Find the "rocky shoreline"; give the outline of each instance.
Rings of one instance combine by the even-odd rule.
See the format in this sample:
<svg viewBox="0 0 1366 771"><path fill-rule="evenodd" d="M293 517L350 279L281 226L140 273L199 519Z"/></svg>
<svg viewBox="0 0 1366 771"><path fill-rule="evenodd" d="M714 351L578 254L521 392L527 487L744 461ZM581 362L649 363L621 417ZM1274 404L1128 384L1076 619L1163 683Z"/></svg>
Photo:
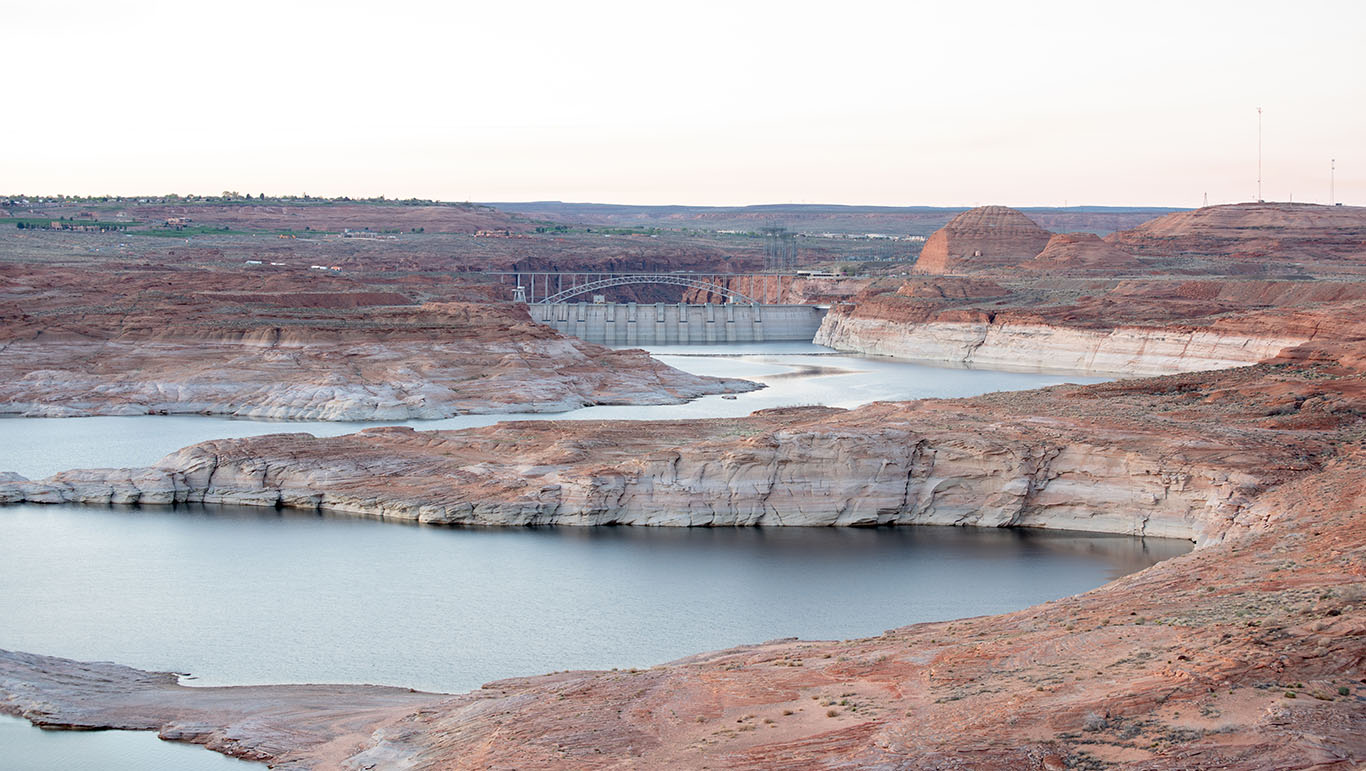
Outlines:
<svg viewBox="0 0 1366 771"><path fill-rule="evenodd" d="M562 673L494 682L472 693L449 696L362 685L183 688L169 675L14 652L0 652L0 710L50 727L153 729L166 739L199 743L221 752L296 769L679 768L899 768L1050 769L1121 767L1140 769L1353 769L1366 755L1366 647L1366 491L1366 453L1358 413L1327 430L1282 425L1280 440L1326 434L1322 449L1305 468L1284 468L1288 454L1243 458L1281 474L1278 484L1251 492L1235 521L1194 551L1089 592L1006 615L915 625L870 638L837 642L778 641L704 654L644 670ZM1259 384L1265 393L1284 392L1273 377ZM1366 409L1358 378L1352 409Z"/></svg>
<svg viewBox="0 0 1366 771"><path fill-rule="evenodd" d="M614 350L581 341L562 338L531 341L377 342L355 347L322 343L276 343L268 346L208 341L12 344L4 350L11 363L43 361L43 369L31 369L21 377L0 383L0 417L73 417L97 415L214 415L271 420L370 421L442 419L465 414L565 412L587 406L615 404L651 405L680 404L705 395L740 393L763 387L746 380L693 375L663 364L642 350ZM80 364L98 356L103 366L89 369Z"/></svg>
<svg viewBox="0 0 1366 771"><path fill-rule="evenodd" d="M187 502L307 508L439 525L861 526L923 524L1050 528L1214 541L1247 526L1243 518L1253 498L1330 455L1331 442L1321 430L1354 420L1362 406L1351 375L1334 366L1286 364L949 400L879 403L857 409L797 408L761 411L746 418L680 421L521 421L459 431L422 431L390 426L337 437L285 434L205 442L185 448L144 469L70 470L36 482L13 477L0 483L2 502L168 505Z"/></svg>
<svg viewBox="0 0 1366 771"><path fill-rule="evenodd" d="M818 331L814 342L842 351L983 368L1015 368L1139 376L1221 369L1250 365L1276 357L1281 351L1307 342L1307 337L1259 336L1194 329L1120 327L1109 329L1080 329L1059 325L995 320L906 323L841 314L829 314Z"/></svg>
<svg viewBox="0 0 1366 771"><path fill-rule="evenodd" d="M199 414L261 419L343 421L437 419L472 413L559 412L600 404L678 404L704 395L744 392L762 387L749 381L693 375L665 365L640 350L615 350L564 336L531 320L524 306L491 302L436 302L402 305L375 305L395 299L372 291L280 296L299 305L286 313L255 296L200 292L180 315L163 303L134 314L106 308L82 314L75 308L39 312L18 310L6 317L1 302L0 416L57 417L100 415Z"/></svg>

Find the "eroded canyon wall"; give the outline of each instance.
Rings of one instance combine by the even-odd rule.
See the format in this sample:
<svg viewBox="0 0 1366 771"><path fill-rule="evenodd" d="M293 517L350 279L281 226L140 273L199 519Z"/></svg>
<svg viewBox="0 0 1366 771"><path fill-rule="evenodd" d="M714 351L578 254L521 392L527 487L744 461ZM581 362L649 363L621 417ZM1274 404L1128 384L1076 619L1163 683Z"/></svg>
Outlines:
<svg viewBox="0 0 1366 771"><path fill-rule="evenodd" d="M1273 358L1284 349L1304 343L1307 338L1281 335L1252 335L1197 329L1127 327L1092 329L1005 320L937 321L909 323L844 314L828 314L813 342L839 350L991 369L1017 368L1128 375L1156 375L1244 366Z"/></svg>

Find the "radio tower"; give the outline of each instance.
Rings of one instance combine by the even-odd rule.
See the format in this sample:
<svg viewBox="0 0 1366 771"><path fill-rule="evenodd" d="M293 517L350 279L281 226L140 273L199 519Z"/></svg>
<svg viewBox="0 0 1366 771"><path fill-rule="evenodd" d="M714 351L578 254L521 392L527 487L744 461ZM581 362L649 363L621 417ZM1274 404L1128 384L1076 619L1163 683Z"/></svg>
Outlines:
<svg viewBox="0 0 1366 771"><path fill-rule="evenodd" d="M1257 199L1258 203L1263 203L1262 190L1262 108L1257 106L1258 120L1258 164L1257 187Z"/></svg>

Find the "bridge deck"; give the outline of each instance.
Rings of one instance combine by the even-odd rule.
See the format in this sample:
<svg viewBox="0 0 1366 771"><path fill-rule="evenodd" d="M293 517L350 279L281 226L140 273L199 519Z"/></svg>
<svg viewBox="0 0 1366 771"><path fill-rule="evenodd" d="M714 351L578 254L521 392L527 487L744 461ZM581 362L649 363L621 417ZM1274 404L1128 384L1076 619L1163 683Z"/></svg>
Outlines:
<svg viewBox="0 0 1366 771"><path fill-rule="evenodd" d="M774 304L781 299L785 281L789 287L793 280L800 277L799 273L779 272L729 273L682 271L660 272L598 271L479 271L479 275L496 276L505 284L510 277L514 290L520 290L520 298L532 304L564 301L583 294L623 286L654 284L680 286L705 292L704 299L715 298L750 303Z"/></svg>

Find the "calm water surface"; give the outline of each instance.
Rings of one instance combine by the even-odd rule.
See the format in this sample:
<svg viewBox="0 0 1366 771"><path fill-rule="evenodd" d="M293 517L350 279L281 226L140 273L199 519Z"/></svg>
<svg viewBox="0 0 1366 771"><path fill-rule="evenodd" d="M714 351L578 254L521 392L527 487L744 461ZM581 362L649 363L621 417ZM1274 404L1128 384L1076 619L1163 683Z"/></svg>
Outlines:
<svg viewBox="0 0 1366 771"><path fill-rule="evenodd" d="M148 416L45 419L0 419L0 471L12 471L37 479L65 469L144 466L183 446L211 439L300 431L326 436L350 433L373 425L409 425L419 428L453 429L488 425L505 420L538 419L659 419L742 416L763 408L817 404L851 408L874 401L975 395L992 391L1029 389L1066 382L1100 382L1103 378L1068 375L941 368L881 358L834 354L830 349L806 343L770 343L723 346L670 346L649 349L668 364L696 374L746 378L765 384L766 388L727 399L712 395L681 405L645 406L595 406L569 412L461 416L445 420L378 423L303 421L265 421L203 416Z"/></svg>
<svg viewBox="0 0 1366 771"><path fill-rule="evenodd" d="M464 691L494 679L563 669L650 666L697 652L789 636L818 640L873 635L904 624L1009 611L1094 588L1112 578L1190 549L1189 542L1076 534L934 527L881 528L638 528L448 529L249 507L122 508L20 505L0 509L0 647L82 659L111 660L141 668L191 673L202 684L305 682L383 683L441 691Z"/></svg>
<svg viewBox="0 0 1366 771"><path fill-rule="evenodd" d="M494 679L563 669L649 666L701 651L789 636L824 639L871 635L903 624L1009 611L1082 591L1191 548L1186 542L1072 534L917 528L885 529L444 529L241 507L123 508L20 505L0 508L0 647L192 674L187 684L369 682L460 692ZM421 428L464 428L513 419L642 419L737 416L768 407L814 404L853 407L877 400L959 396L1100 379L1052 374L958 370L840 354L805 343L655 348L661 360L690 372L757 380L768 387L732 400L709 396L681 406L596 406L561 414L485 415L406 423ZM331 436L377 423L274 422L191 416L0 420L0 469L36 478L69 468L149 465L171 451L200 440L292 431ZM134 769L204 771L259 767L137 733L50 733L0 717L0 767L31 769Z"/></svg>
<svg viewBox="0 0 1366 771"><path fill-rule="evenodd" d="M264 765L236 760L193 745L162 741L152 732L109 731L91 732L44 731L21 719L0 715L0 767L9 771L254 771L265 769Z"/></svg>

